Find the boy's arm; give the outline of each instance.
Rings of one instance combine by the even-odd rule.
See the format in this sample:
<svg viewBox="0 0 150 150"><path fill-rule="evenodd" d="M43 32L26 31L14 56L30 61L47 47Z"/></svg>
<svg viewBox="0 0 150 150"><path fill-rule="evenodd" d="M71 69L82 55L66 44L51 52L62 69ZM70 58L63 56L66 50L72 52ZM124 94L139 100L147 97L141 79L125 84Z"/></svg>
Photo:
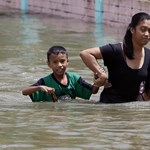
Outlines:
<svg viewBox="0 0 150 150"><path fill-rule="evenodd" d="M98 86L93 84L92 90L92 94L96 94L98 92L99 88Z"/></svg>
<svg viewBox="0 0 150 150"><path fill-rule="evenodd" d="M23 95L30 95L30 96L32 100L33 101L37 101L37 97L36 96L36 100L33 100L33 98L31 95L34 93L38 91L43 91L48 94L52 94L51 95L53 102L56 102L57 100L57 96L55 94L55 89L51 87L45 86L44 80L42 79L41 79L36 82L36 83L29 87L25 88L22 92ZM41 98L40 100L42 100Z"/></svg>
<svg viewBox="0 0 150 150"><path fill-rule="evenodd" d="M23 89L22 94L25 95L30 95L35 92L40 90L40 86L30 86L30 87Z"/></svg>
<svg viewBox="0 0 150 150"><path fill-rule="evenodd" d="M96 79L96 77L93 85L92 88L92 93L95 94L98 92L99 88L99 87L104 86L105 82L104 84L104 81L99 78Z"/></svg>
<svg viewBox="0 0 150 150"><path fill-rule="evenodd" d="M106 88L111 86L110 83L109 84L107 80L102 80L104 79L99 78L97 73L95 73L94 76L94 83L92 89L92 93L95 94L98 92L99 88L99 87L103 86L106 87ZM106 73L104 69L102 70Z"/></svg>
<svg viewBox="0 0 150 150"><path fill-rule="evenodd" d="M50 93L50 94L55 92L55 89L53 88L42 85L38 85L40 86L31 86L27 88L25 88L22 92L23 95L30 95L35 92L40 90L46 92L46 93Z"/></svg>
<svg viewBox="0 0 150 150"><path fill-rule="evenodd" d="M23 95L30 95L35 92L37 91L41 91L39 90L44 91L47 93L53 93L55 90L53 88L45 86L45 83L43 79L42 78L35 83L29 87L25 88L22 92Z"/></svg>

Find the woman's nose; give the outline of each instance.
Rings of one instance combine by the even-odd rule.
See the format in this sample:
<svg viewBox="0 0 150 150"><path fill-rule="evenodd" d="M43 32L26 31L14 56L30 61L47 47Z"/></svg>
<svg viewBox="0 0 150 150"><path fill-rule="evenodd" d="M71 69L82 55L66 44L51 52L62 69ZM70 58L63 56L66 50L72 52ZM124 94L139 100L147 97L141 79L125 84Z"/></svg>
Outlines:
<svg viewBox="0 0 150 150"><path fill-rule="evenodd" d="M150 36L150 31L148 29L145 33L146 36Z"/></svg>

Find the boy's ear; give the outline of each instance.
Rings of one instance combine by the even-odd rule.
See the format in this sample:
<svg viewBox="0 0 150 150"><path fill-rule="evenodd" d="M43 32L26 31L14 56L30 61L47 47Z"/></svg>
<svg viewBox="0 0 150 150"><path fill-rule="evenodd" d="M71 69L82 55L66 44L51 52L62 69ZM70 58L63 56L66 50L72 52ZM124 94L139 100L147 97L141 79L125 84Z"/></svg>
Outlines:
<svg viewBox="0 0 150 150"><path fill-rule="evenodd" d="M67 59L67 66L69 63L69 59Z"/></svg>
<svg viewBox="0 0 150 150"><path fill-rule="evenodd" d="M50 62L47 62L47 65L51 68Z"/></svg>

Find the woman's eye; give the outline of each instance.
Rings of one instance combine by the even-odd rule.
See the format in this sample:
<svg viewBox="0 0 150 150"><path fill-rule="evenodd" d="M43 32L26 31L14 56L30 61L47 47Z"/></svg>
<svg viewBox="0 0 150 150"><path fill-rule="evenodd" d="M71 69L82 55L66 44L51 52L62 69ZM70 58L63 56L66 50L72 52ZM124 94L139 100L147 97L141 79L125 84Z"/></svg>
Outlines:
<svg viewBox="0 0 150 150"><path fill-rule="evenodd" d="M145 28L141 28L141 30L142 32L146 32L148 30Z"/></svg>

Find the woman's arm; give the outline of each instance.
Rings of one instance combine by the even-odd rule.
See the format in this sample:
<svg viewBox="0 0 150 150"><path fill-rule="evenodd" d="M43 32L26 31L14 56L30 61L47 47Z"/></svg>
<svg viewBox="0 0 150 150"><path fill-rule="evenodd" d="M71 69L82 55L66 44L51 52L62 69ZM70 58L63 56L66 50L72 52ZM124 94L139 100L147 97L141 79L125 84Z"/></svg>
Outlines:
<svg viewBox="0 0 150 150"><path fill-rule="evenodd" d="M150 101L150 93L146 92L145 93L144 91L143 96L144 101Z"/></svg>
<svg viewBox="0 0 150 150"><path fill-rule="evenodd" d="M101 79L101 83L102 81L104 84L107 79L107 75L103 68L104 67L101 67L97 61L97 59L102 59L102 55L100 51L99 47L94 47L96 48L92 48L84 50L81 52L80 51L80 56L87 67L91 70L96 74L97 74L97 76Z"/></svg>

